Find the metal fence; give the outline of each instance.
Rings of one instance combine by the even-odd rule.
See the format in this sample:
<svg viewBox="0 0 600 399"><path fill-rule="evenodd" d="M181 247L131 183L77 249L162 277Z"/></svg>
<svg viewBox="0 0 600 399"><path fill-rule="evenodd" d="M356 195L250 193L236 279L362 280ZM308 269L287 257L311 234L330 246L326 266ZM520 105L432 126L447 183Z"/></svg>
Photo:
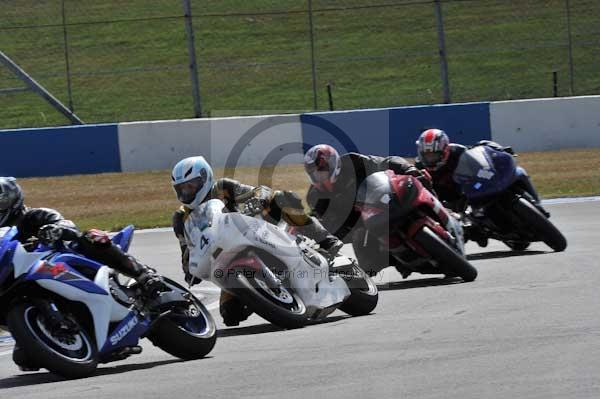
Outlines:
<svg viewBox="0 0 600 399"><path fill-rule="evenodd" d="M592 94L600 94L600 2L596 0L326 0L240 0L224 2L216 0L51 0L0 0L0 49L87 123L181 118L281 112L338 109ZM24 84L0 64L0 128L65 124L66 120L38 96L23 89Z"/></svg>

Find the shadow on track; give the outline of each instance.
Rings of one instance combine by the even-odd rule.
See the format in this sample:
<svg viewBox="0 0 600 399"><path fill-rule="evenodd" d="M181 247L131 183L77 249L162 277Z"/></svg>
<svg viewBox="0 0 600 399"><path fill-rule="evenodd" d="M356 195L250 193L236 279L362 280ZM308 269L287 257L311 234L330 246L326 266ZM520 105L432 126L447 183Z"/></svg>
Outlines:
<svg viewBox="0 0 600 399"><path fill-rule="evenodd" d="M35 372L33 373L26 373L17 375L0 380L0 389L3 389L26 386L32 386L42 384L66 381L66 380L59 376L48 372ZM93 378L98 376L124 373L129 371L142 370L175 363L183 362L183 360L174 358L172 359L145 363L127 364L110 367L104 367L98 368L94 374L87 378ZM15 365L15 372L21 372L17 370Z"/></svg>
<svg viewBox="0 0 600 399"><path fill-rule="evenodd" d="M262 323L264 324L253 325L245 327L238 327L222 329L219 329L217 333L219 338L238 336L261 334L285 331L286 329L277 326L269 323ZM352 318L348 315L341 315L337 316L327 317L323 320L311 321L306 324L306 326L310 326L330 323Z"/></svg>
<svg viewBox="0 0 600 399"><path fill-rule="evenodd" d="M404 281L392 282L380 285L377 285L378 291L398 290L420 288L435 286L440 286L449 285L460 284L464 283L462 279L458 277L449 278L445 278L432 278L416 279Z"/></svg>
<svg viewBox="0 0 600 399"><path fill-rule="evenodd" d="M534 255L539 255L546 254L552 252L535 250L527 251L512 251L508 250L506 251L496 251L484 252L473 254L469 254L466 256L468 261L478 260L493 259L497 259L509 257L529 256Z"/></svg>

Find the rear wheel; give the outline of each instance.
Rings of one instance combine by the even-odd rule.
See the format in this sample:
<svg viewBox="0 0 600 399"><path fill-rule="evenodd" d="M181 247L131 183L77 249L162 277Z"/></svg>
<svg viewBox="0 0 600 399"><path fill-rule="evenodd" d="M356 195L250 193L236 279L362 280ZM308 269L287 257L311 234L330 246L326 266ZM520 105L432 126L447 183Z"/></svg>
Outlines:
<svg viewBox="0 0 600 399"><path fill-rule="evenodd" d="M375 308L378 302L378 290L374 281L357 265L353 263L351 268L347 271L343 271L339 274L346 282L351 293L349 297L342 304L339 309L352 316L360 316L370 314Z"/></svg>
<svg viewBox="0 0 600 399"><path fill-rule="evenodd" d="M292 290L282 285L277 289L270 288L268 284L260 278L260 273L245 273L241 271L235 275L229 278L229 283L233 285L231 289L232 293L236 296L252 310L263 318L276 325L285 328L298 328L304 326L308 319L306 314L307 310L305 305L301 298Z"/></svg>
<svg viewBox="0 0 600 399"><path fill-rule="evenodd" d="M40 309L34 304L25 302L17 304L9 310L7 318L9 329L21 350L25 352L26 358L35 359L35 365L45 368L57 374L70 379L86 377L94 372L98 363L95 343L91 336L83 327L74 320L69 320L78 327L69 331L53 331Z"/></svg>
<svg viewBox="0 0 600 399"><path fill-rule="evenodd" d="M514 203L513 208L515 212L539 237L542 241L556 252L560 252L565 250L567 246L567 241L563 234L530 202L523 198L519 198L519 200Z"/></svg>
<svg viewBox="0 0 600 399"><path fill-rule="evenodd" d="M427 251L438 264L442 266L444 272L448 275L455 275L460 277L466 282L470 282L476 279L478 272L464 257L459 254L447 244L429 228L425 226L415 235L415 240L421 247Z"/></svg>

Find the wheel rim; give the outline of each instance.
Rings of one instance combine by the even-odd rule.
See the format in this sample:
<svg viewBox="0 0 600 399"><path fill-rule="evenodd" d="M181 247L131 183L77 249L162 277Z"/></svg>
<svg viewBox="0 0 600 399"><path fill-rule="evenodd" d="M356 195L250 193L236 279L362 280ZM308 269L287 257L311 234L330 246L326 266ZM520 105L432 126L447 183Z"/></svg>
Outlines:
<svg viewBox="0 0 600 399"><path fill-rule="evenodd" d="M59 356L72 362L83 363L87 362L92 359L93 355L92 345L87 335L82 331L73 334L58 336L50 332L46 326L37 308L32 305L25 309L24 318L29 331L33 334L39 343L47 349Z"/></svg>
<svg viewBox="0 0 600 399"><path fill-rule="evenodd" d="M216 329L214 324L205 314L203 306L197 304L195 300L186 308L181 310L181 314L170 318L174 322L176 323L179 329L190 335L197 337L210 337L215 334Z"/></svg>
<svg viewBox="0 0 600 399"><path fill-rule="evenodd" d="M364 292L369 295L374 295L378 293L378 290L376 285L372 278L366 275L366 273L357 267L356 266L352 269L354 270L357 277L363 278L364 280L367 284L368 288L367 290L360 290Z"/></svg>
<svg viewBox="0 0 600 399"><path fill-rule="evenodd" d="M292 295L285 287L281 286L275 291L270 288L265 282L259 279L255 279L257 284L266 294L271 296L274 299L284 304L289 305L293 303L294 299Z"/></svg>
<svg viewBox="0 0 600 399"><path fill-rule="evenodd" d="M290 291L282 285L278 289L278 291L274 291L263 281L257 278L253 279L255 288L258 291L265 297L279 306L284 308L292 313L300 314L304 314L306 310L304 303L296 294Z"/></svg>

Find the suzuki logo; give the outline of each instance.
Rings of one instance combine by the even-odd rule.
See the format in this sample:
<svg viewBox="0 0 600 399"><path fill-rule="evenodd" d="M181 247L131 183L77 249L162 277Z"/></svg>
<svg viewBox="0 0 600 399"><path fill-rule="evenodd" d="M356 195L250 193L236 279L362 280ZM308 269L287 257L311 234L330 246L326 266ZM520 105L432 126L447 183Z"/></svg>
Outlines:
<svg viewBox="0 0 600 399"><path fill-rule="evenodd" d="M138 320L137 317L133 317L129 322L120 328L115 334L110 337L110 341L112 345L115 345L121 340L138 324Z"/></svg>

